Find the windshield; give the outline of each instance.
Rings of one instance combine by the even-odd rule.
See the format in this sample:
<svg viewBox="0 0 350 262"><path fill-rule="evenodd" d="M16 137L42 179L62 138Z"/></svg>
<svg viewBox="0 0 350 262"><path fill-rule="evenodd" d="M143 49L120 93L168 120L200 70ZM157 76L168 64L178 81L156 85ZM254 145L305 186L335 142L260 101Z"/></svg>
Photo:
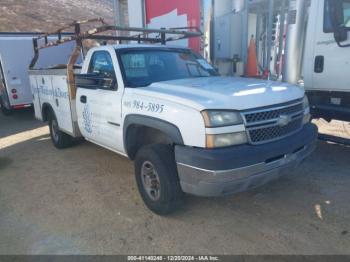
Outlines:
<svg viewBox="0 0 350 262"><path fill-rule="evenodd" d="M200 56L187 49L157 49L152 48L148 49L117 50L120 52L121 68L126 82L126 86L133 87L147 86L155 82L165 81L179 79L199 77L205 77L216 76L218 75L215 69L205 60Z"/></svg>

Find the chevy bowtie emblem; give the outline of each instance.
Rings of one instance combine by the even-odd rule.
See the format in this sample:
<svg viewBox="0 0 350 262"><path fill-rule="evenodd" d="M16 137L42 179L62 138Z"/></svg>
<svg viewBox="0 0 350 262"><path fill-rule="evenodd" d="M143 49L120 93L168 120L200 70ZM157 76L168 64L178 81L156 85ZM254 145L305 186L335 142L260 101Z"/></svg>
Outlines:
<svg viewBox="0 0 350 262"><path fill-rule="evenodd" d="M287 115L280 115L277 121L277 124L281 127L287 126L290 123L292 119L291 120L291 116Z"/></svg>

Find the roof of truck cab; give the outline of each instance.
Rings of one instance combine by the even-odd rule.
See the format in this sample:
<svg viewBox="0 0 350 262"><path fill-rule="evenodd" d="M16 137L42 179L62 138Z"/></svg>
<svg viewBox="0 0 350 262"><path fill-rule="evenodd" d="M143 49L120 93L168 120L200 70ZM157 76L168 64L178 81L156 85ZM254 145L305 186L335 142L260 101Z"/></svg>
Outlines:
<svg viewBox="0 0 350 262"><path fill-rule="evenodd" d="M116 49L121 49L138 48L158 48L156 49L162 48L167 49L171 48L178 49L190 49L187 47L180 46L174 45L170 45L152 44L117 44L119 45L114 45L112 46Z"/></svg>

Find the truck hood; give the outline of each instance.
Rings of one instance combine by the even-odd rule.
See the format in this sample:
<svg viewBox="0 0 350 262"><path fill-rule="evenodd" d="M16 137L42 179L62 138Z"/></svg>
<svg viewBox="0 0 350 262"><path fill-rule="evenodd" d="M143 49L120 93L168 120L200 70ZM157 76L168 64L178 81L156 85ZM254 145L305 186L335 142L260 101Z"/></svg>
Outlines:
<svg viewBox="0 0 350 262"><path fill-rule="evenodd" d="M224 109L243 110L262 107L279 104L302 98L304 95L304 91L301 87L284 83L255 79L232 77L203 77L201 78L193 78L167 81L154 83L149 86L141 88L145 91L150 92L155 92L158 97L164 99L189 106L199 110L210 109Z"/></svg>

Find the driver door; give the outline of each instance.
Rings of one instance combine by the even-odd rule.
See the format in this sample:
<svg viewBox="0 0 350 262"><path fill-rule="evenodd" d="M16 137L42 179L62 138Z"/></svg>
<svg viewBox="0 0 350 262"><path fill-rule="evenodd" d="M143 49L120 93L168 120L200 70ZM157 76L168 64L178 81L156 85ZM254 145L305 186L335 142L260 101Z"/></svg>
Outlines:
<svg viewBox="0 0 350 262"><path fill-rule="evenodd" d="M107 50L97 50L91 56L90 63L87 72L89 74L94 74L98 77L112 78L115 84L109 87L103 85L91 88L78 88L77 93L77 106L78 124L81 132L86 139L109 149L120 152L123 151L121 120L121 108L122 92L123 88L118 87L117 71L114 65L118 65L116 56Z"/></svg>

